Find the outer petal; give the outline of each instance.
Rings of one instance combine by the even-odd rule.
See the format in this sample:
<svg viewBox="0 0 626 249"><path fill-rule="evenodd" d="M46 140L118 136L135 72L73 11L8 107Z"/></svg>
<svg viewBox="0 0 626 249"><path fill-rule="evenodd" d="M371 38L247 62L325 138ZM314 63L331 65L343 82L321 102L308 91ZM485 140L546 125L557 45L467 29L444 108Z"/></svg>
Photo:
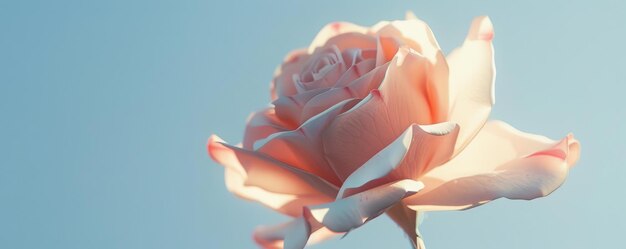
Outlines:
<svg viewBox="0 0 626 249"><path fill-rule="evenodd" d="M292 239L294 237L303 236L298 234L294 234L293 231L297 231L305 225L304 220L301 216L300 218L295 219L288 222L273 226L265 226L255 229L253 237L256 242L265 249L280 249L284 248L284 243L285 237L291 235ZM334 237L339 234L329 230L326 228L321 228L311 234L306 245L312 245ZM305 240L306 233L300 240Z"/></svg>
<svg viewBox="0 0 626 249"><path fill-rule="evenodd" d="M562 184L570 167L576 162L579 156L580 144L571 134L558 142L536 135L521 132L502 122L492 121L487 123L478 135L459 155L449 162L425 175L422 179L428 187L424 192L407 199L406 203L412 208L418 210L429 210L462 209L477 206L501 197L512 199L532 199L548 195Z"/></svg>
<svg viewBox="0 0 626 249"><path fill-rule="evenodd" d="M455 143L455 138L458 133L458 126L451 123L440 123L433 125L412 125L405 130L400 136L356 170L345 180L337 196L337 199L344 198L353 194L364 191L392 179L413 178L417 178L417 172L428 171L427 167L432 166L431 163L440 163L448 160L452 148ZM393 170L400 171L391 177L387 177Z"/></svg>
<svg viewBox="0 0 626 249"><path fill-rule="evenodd" d="M322 178L338 186L342 184L331 167L327 163L323 153L321 134L330 123L339 115L352 107L359 102L359 99L347 99L337 104L323 112L311 118L296 130L277 133L257 142L254 147L256 151L266 154L277 160L293 166Z"/></svg>
<svg viewBox="0 0 626 249"><path fill-rule="evenodd" d="M285 123L280 120L276 115L274 108L267 108L260 111L256 112L252 114L248 117L247 124L244 135L243 144L243 148L251 150L255 141L265 138L270 135L274 133L281 132L287 130Z"/></svg>
<svg viewBox="0 0 626 249"><path fill-rule="evenodd" d="M325 228L338 233L345 233L360 226L383 213L389 208L406 197L416 193L424 187L420 182L406 179L386 184L331 203L305 208L304 218L298 223L294 227L285 239L285 249L301 249L306 245L309 235L320 229Z"/></svg>
<svg viewBox="0 0 626 249"><path fill-rule="evenodd" d="M458 123L462 128L459 135L459 141L455 149L455 154L458 154L471 140L478 132L487 120L491 110L492 106L495 102L494 92L495 74L495 67L492 40L494 32L493 27L489 18L484 16L474 19L464 44L459 48L455 49L447 58L450 71L450 90L449 106L450 110L449 119L453 122Z"/></svg>
<svg viewBox="0 0 626 249"><path fill-rule="evenodd" d="M347 232L364 224L365 222L378 216L386 210L406 197L415 194L423 188L423 183L407 179L401 180L383 185L377 187L331 203L310 207L308 208L312 219L332 231L339 232Z"/></svg>
<svg viewBox="0 0 626 249"><path fill-rule="evenodd" d="M246 199L258 201L267 206L289 215L296 216L300 215L303 206L331 201L336 194L337 189L331 184L317 177L254 152L231 146L226 144L216 136L212 136L208 143L208 152L211 157L226 168L225 179L228 190Z"/></svg>
<svg viewBox="0 0 626 249"><path fill-rule="evenodd" d="M420 213L409 208L402 203L398 203L388 210L386 213L404 232L410 241L413 248L416 249L425 249L424 243L418 230L418 221Z"/></svg>
<svg viewBox="0 0 626 249"><path fill-rule="evenodd" d="M375 90L359 104L337 118L324 133L323 138L325 152L330 164L343 180L374 155L388 145L412 124L431 124L445 121L445 116L447 112L447 99L446 82L447 67L443 65L434 65L427 59L403 47L390 64L379 91ZM439 61L445 64L445 60Z"/></svg>

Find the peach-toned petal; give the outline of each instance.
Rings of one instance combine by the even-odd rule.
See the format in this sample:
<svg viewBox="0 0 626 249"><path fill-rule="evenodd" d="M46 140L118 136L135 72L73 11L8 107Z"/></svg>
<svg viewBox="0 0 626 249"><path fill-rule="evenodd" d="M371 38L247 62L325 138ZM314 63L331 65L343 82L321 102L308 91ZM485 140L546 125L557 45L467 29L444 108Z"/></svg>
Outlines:
<svg viewBox="0 0 626 249"><path fill-rule="evenodd" d="M368 29L364 27L354 24L346 22L336 22L325 25L319 32L312 42L309 47L308 52L311 53L317 48L327 44L329 40L341 34L350 33L365 34Z"/></svg>
<svg viewBox="0 0 626 249"><path fill-rule="evenodd" d="M293 75L299 73L308 61L310 56L305 49L298 49L300 50L295 50L289 53L285 58L282 65L277 68L274 73L274 78L270 84L271 96L272 102L276 99L281 96L288 96L296 94L297 92L293 79Z"/></svg>
<svg viewBox="0 0 626 249"><path fill-rule="evenodd" d="M473 20L472 25L465 41L461 47L454 50L448 57L448 61L450 73L450 95L449 102L450 114L449 119L462 127L459 137L459 141L455 149L455 154L458 154L471 140L478 132L487 120L491 110L492 106L495 102L494 90L495 76L495 66L492 42L493 34L493 27L488 17L479 17Z"/></svg>
<svg viewBox="0 0 626 249"><path fill-rule="evenodd" d="M355 193L361 192L376 186L384 181L386 176L391 172L399 168L404 161L406 167L397 173L397 178L410 178L415 177L416 172L426 171L430 163L448 159L455 141L455 137L458 132L458 126L451 123L441 123L432 125L411 125L399 136L393 142L377 153L349 176L344 182L337 195L337 199L344 198ZM445 155L442 159L440 155Z"/></svg>
<svg viewBox="0 0 626 249"><path fill-rule="evenodd" d="M448 78L448 67L441 51L437 53L435 63L412 50L405 47L400 49L391 63L388 69L384 79L379 88L389 112L389 118L391 118L393 123L401 123L432 124L446 121L448 109Z"/></svg>
<svg viewBox="0 0 626 249"><path fill-rule="evenodd" d="M424 22L416 18L404 20L399 20L390 22L375 29L372 31L381 36L389 37L393 37L397 39L401 39L403 44L417 51L425 57L431 60L436 60L437 55L440 51L440 48L429 26Z"/></svg>
<svg viewBox="0 0 626 249"><path fill-rule="evenodd" d="M303 93L303 92L319 88L327 88L333 86L336 81L346 71L347 66L343 59L344 57L341 50L336 46L330 43L330 45L320 48L313 54L307 63L302 69L300 73L293 76L296 89L298 93Z"/></svg>
<svg viewBox="0 0 626 249"><path fill-rule="evenodd" d="M314 221L331 230L337 232L347 232L382 214L389 208L408 196L415 194L423 188L423 183L413 180L405 179L376 187L354 195L327 204L323 204L306 208L310 216L308 221Z"/></svg>
<svg viewBox="0 0 626 249"><path fill-rule="evenodd" d="M554 141L545 137L522 132L515 129L504 122L496 121L490 121L464 150L448 163L433 170L420 179L426 184L426 190L408 199L404 203L417 210L433 210L462 209L476 206L501 197L512 199L532 199L548 195L562 184L570 167L576 162L579 156L579 142L570 135L559 141Z"/></svg>
<svg viewBox="0 0 626 249"><path fill-rule="evenodd" d="M335 87L319 94L309 100L302 109L300 120L303 122L334 105L346 99L357 98L362 99L366 97L369 92L379 86L385 74L387 64L382 66L368 72L357 79L351 82L347 86L339 87Z"/></svg>
<svg viewBox="0 0 626 249"><path fill-rule="evenodd" d="M325 152L330 164L335 170L340 178L344 179L379 151L388 145L412 124L431 124L445 121L447 109L446 86L447 67L434 65L427 59L403 47L390 63L383 81L378 90L374 90L359 104L336 119L324 133L323 138ZM445 65L445 60L440 61Z"/></svg>
<svg viewBox="0 0 626 249"><path fill-rule="evenodd" d="M321 93L326 91L329 89L314 89L316 90L307 91L302 93L289 96L281 96L277 99L272 102L274 106L276 116L289 128L293 128L297 127L301 124L300 119L301 114L303 109L307 102Z"/></svg>
<svg viewBox="0 0 626 249"><path fill-rule="evenodd" d="M255 141L265 138L271 134L284 131L288 129L286 124L280 120L276 115L274 108L267 108L260 111L256 112L252 114L248 117L243 142L243 148L251 150Z"/></svg>
<svg viewBox="0 0 626 249"><path fill-rule="evenodd" d="M398 203L386 211L386 214L403 230L405 234L408 238L411 244L412 248L417 249L425 249L424 243L418 228L418 220L420 219L420 215L423 215L422 212L418 212L409 208L402 203Z"/></svg>
<svg viewBox="0 0 626 249"><path fill-rule="evenodd" d="M256 242L265 249L276 249L289 248L284 246L284 240L291 232L291 236L298 236L292 232L302 228L304 221L302 217L299 218L295 219L288 222L272 226L262 226L255 229L253 237ZM306 245L313 245L332 238L338 235L338 233L333 232L325 228L321 228L311 234Z"/></svg>
<svg viewBox="0 0 626 249"><path fill-rule="evenodd" d="M396 54L402 43L395 38L394 37L378 36L377 42L376 65L377 67L391 61Z"/></svg>
<svg viewBox="0 0 626 249"><path fill-rule="evenodd" d="M423 188L423 183L413 180L405 179L379 186L343 199L340 199L330 203L306 207L304 209L304 218L296 220L285 237L285 248L294 249L302 249L306 245L310 235L321 229L325 228L336 233L346 233L354 229L359 227L370 220L379 216L392 206L398 203L406 197L415 194Z"/></svg>
<svg viewBox="0 0 626 249"><path fill-rule="evenodd" d="M258 202L270 208L290 216L300 216L303 206L324 203L333 200L330 196L323 194L292 194L268 191L258 186L249 184L247 182L248 175L246 171L239 161L236 154L218 145L224 141L216 136L211 136L208 143L210 154L215 161L221 164L225 167L225 183L228 190L241 198Z"/></svg>
<svg viewBox="0 0 626 249"><path fill-rule="evenodd" d="M358 79L375 69L375 59L366 59L352 64L335 83L334 87L339 87L346 86L352 82Z"/></svg>
<svg viewBox="0 0 626 249"><path fill-rule="evenodd" d="M263 155L263 154L228 145L216 136L212 136L209 140L208 145L208 151L210 156L217 162L226 167L237 171L240 175L245 176L244 186L256 186L270 192L285 194L304 196L336 196L337 188L333 185L315 175L310 174L299 169Z"/></svg>
<svg viewBox="0 0 626 249"><path fill-rule="evenodd" d="M321 139L321 135L323 131L335 118L338 115L349 109L359 102L359 99L347 99L337 104L323 112L311 118L296 130L277 133L257 142L254 147L256 151L268 155L277 160L293 166L310 173L318 176L338 186L342 184L328 164L324 156Z"/></svg>

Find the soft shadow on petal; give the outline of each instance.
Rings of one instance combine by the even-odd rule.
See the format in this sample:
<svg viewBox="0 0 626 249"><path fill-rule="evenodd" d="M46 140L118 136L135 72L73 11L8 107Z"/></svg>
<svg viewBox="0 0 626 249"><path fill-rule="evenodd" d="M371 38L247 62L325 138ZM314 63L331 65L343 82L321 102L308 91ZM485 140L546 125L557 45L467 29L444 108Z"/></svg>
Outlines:
<svg viewBox="0 0 626 249"><path fill-rule="evenodd" d="M340 102L323 112L311 118L295 130L276 133L262 140L257 141L254 147L256 151L267 155L277 160L300 169L304 171L320 177L340 187L341 182L333 170L328 164L324 156L321 138L321 134L326 128L337 116L356 105L361 99L347 99Z"/></svg>
<svg viewBox="0 0 626 249"><path fill-rule="evenodd" d="M449 120L459 124L462 128L459 135L459 141L455 148L455 154L458 154L471 140L478 132L487 120L495 100L494 94L495 74L495 68L493 47L492 43L493 33L493 27L488 17L485 16L474 19L466 39L462 46L454 50L447 58L450 72L449 81L449 90L450 94L449 99Z"/></svg>
<svg viewBox="0 0 626 249"><path fill-rule="evenodd" d="M211 136L208 142L208 153L217 162L226 168L225 179L227 188L232 192L246 199L254 200L288 215L295 216L301 215L302 206L328 202L332 200L337 192L337 188L333 185L318 177L255 152L228 145L222 140L216 136Z"/></svg>
<svg viewBox="0 0 626 249"><path fill-rule="evenodd" d="M580 151L580 146L578 142L571 134L559 141L554 141L542 136L521 132L503 122L497 121L489 121L469 145L456 157L446 164L435 169L420 179L427 186L424 191L407 199L405 203L415 210L456 210L474 207L498 198L504 197L510 199L523 199L527 200L545 196L549 194L560 186L565 179L569 169L578 159Z"/></svg>
<svg viewBox="0 0 626 249"><path fill-rule="evenodd" d="M279 119L276 115L274 108L267 108L260 111L253 113L248 117L243 142L243 148L251 150L255 141L265 138L271 134L284 131L288 129L287 125Z"/></svg>

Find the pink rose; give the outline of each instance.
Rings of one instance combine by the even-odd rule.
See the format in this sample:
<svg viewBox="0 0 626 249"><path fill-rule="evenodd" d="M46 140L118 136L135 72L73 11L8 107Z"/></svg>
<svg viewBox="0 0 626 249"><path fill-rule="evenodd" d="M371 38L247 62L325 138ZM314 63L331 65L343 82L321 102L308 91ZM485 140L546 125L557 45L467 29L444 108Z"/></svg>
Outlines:
<svg viewBox="0 0 626 249"><path fill-rule="evenodd" d="M294 218L290 223L256 229L254 236L257 243L265 248L302 248L307 244L322 240L334 234L345 233L384 213L388 214L407 234L415 247L424 247L416 229L416 217L420 211L468 209L501 197L528 200L548 195L562 184L569 169L579 158L579 143L571 134L558 141L519 131L502 121L487 121L494 99L495 68L492 42L494 31L488 16L474 19L464 44L445 57L428 25L410 15L406 20L379 23L370 28L347 23L331 23L322 29L308 48L291 52L276 72L271 85L272 106L251 115L248 121L242 146L231 146L214 135L209 139L208 150L211 157L225 168L226 187L240 197L258 202Z"/></svg>

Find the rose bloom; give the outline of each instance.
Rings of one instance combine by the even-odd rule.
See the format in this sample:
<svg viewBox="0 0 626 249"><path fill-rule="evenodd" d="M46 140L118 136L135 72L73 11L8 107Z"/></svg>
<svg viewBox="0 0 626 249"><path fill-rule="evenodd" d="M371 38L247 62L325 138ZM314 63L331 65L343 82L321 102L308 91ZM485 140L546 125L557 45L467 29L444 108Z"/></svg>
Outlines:
<svg viewBox="0 0 626 249"><path fill-rule="evenodd" d="M563 183L570 167L579 159L579 142L570 134L559 140L522 132L501 121L487 121L494 101L495 67L492 40L494 36L493 26L488 17L478 17L473 21L463 44L445 57L428 25L409 13L406 20L379 23L369 28L342 22L328 24L318 34L308 48L290 52L277 70L271 84L271 106L252 114L248 119L242 146L229 145L215 135L209 138L208 151L212 159L225 167L225 178L227 189L242 198L255 201L293 218L290 222L273 226L261 227L254 232L254 240L264 248L300 248L338 234L344 234L385 213L398 224L411 240L413 247L424 248L415 223L419 212L439 210L461 210L475 207L501 197L528 200L548 195Z"/></svg>

